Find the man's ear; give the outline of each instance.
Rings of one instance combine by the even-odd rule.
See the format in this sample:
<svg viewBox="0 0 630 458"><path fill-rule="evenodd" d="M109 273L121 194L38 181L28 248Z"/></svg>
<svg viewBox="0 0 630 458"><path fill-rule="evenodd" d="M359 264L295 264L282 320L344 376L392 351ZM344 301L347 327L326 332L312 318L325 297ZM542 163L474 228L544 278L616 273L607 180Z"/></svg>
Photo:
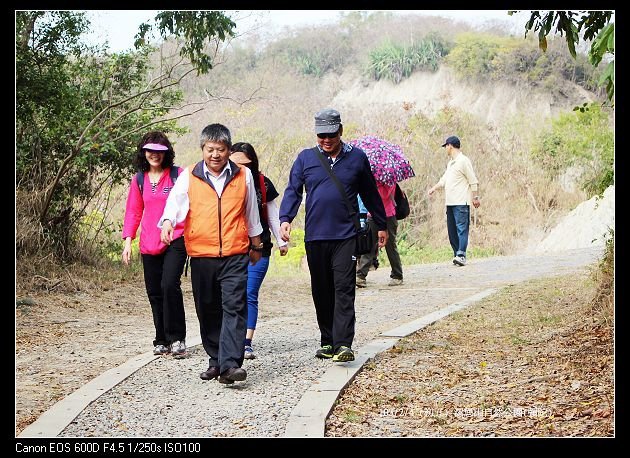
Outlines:
<svg viewBox="0 0 630 458"><path fill-rule="evenodd" d="M344 125L340 124L339 131L339 135L342 136L343 134L343 126Z"/></svg>

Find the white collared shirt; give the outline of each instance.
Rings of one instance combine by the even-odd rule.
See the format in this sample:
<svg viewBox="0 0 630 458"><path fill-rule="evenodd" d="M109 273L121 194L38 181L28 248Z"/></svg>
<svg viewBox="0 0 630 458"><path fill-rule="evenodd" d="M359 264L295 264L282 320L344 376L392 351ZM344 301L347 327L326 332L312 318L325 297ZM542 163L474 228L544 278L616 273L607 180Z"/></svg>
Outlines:
<svg viewBox="0 0 630 458"><path fill-rule="evenodd" d="M167 199L164 211L158 223L158 227L161 229L164 219L168 219L174 222L173 226L185 220L189 209L189 200L188 193L190 178L189 168L187 167L180 174ZM252 173L247 167L243 167L247 189L246 196L246 217L248 228L248 235L251 237L262 234L262 227L260 220L257 203L256 193L254 185ZM228 162L217 178L209 171L204 161L203 164L203 170L205 175L212 183L220 199L227 178L231 171L230 167Z"/></svg>

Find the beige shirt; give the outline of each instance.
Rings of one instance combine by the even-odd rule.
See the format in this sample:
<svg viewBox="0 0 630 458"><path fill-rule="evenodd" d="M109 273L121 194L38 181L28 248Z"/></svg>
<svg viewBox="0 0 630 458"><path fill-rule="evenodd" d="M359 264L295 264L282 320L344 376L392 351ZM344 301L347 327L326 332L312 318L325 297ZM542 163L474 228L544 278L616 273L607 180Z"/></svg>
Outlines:
<svg viewBox="0 0 630 458"><path fill-rule="evenodd" d="M446 171L440 179L437 185L445 189L445 203L447 206L458 205L469 205L472 201L471 191L477 191L478 181L473 169L470 159L462 153L460 151L455 157L448 162Z"/></svg>

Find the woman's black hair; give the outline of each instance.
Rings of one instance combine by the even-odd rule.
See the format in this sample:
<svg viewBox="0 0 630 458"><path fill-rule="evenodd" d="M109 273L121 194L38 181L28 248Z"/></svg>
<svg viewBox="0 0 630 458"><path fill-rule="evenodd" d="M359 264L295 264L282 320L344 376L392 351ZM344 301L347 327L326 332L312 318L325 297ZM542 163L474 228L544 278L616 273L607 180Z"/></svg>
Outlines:
<svg viewBox="0 0 630 458"><path fill-rule="evenodd" d="M256 183L258 182L258 177L260 173L259 166L259 161L256 152L254 148L250 143L243 142L239 142L232 145L231 152L241 152L245 154L248 159L252 162L246 165L251 171Z"/></svg>
<svg viewBox="0 0 630 458"><path fill-rule="evenodd" d="M149 170L150 166L146 158L144 146L149 143L157 143L165 146L169 149L164 152L164 158L161 165L163 169L169 168L173 166L174 162L175 153L171 144L167 136L162 131L152 131L145 134L142 138L137 147L137 153L134 159L134 164L139 172L145 172Z"/></svg>

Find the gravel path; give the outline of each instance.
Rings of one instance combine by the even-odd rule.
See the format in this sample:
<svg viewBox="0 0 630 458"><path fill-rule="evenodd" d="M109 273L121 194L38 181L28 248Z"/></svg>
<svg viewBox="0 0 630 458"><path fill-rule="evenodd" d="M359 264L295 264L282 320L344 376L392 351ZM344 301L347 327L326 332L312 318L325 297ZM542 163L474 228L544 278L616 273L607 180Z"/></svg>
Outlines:
<svg viewBox="0 0 630 458"><path fill-rule="evenodd" d="M257 359L244 362L248 375L246 382L226 386L214 381L202 381L197 374L207 368L207 358L201 345L190 349L190 358L177 361L169 357L159 358L141 369L92 403L61 433L59 437L278 437L283 435L291 412L304 392L333 364L330 360L317 360L313 354L320 344L314 309L309 293L309 280L306 274L284 282L265 282L262 290L273 285L274 290L265 293L276 300L276 304L262 304L261 316L254 343ZM389 269L384 267L368 275L368 288L357 290L355 350L377 337L380 333L413 320L490 287L500 287L534 278L566 274L585 268L597 260L602 248L588 248L536 256L526 255L469 260L469 264L462 269L446 263L405 266L405 284L399 287L387 287ZM189 329L189 334L198 333L198 328Z"/></svg>

